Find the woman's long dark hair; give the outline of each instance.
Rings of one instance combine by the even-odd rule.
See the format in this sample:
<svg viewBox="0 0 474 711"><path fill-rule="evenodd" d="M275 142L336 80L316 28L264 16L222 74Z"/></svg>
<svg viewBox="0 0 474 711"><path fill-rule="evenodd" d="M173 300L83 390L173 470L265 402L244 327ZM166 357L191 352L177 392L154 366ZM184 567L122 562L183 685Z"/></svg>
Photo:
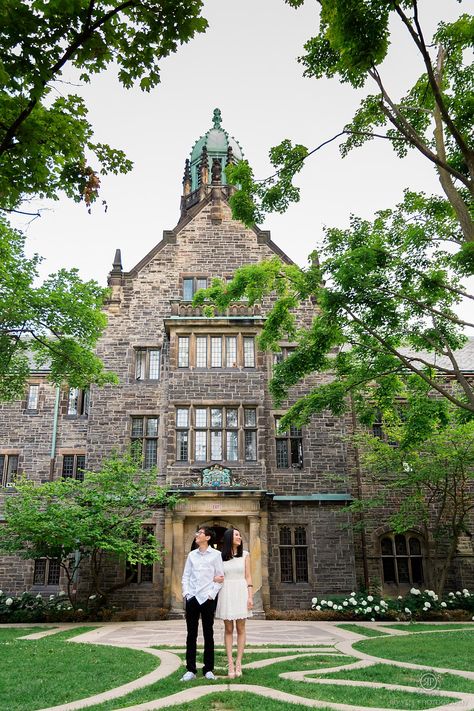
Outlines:
<svg viewBox="0 0 474 711"><path fill-rule="evenodd" d="M235 557L243 557L243 545L242 540L237 549L237 551L234 556L233 549L233 540L234 530L238 530L240 529L229 528L224 531L223 537L223 541L221 553L223 561L227 561Z"/></svg>

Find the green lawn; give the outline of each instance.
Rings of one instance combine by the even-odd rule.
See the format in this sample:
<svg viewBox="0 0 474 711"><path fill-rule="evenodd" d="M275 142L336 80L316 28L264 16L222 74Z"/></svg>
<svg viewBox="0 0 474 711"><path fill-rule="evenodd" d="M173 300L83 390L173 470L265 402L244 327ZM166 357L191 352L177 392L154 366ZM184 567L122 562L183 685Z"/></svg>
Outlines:
<svg viewBox="0 0 474 711"><path fill-rule="evenodd" d="M360 625L348 623L337 624L337 627L342 629L356 633L362 636L368 637L372 637L387 636L387 633L383 632L379 628L371 627L367 627Z"/></svg>
<svg viewBox="0 0 474 711"><path fill-rule="evenodd" d="M32 711L85 697L118 686L150 672L159 665L159 660L144 652L119 648L82 644L68 643L68 639L82 633L91 628L78 628L46 637L39 640L22 640L17 638L45 628L18 629L0 627L0 709L11 711Z"/></svg>
<svg viewBox="0 0 474 711"><path fill-rule="evenodd" d="M257 711L295 711L301 711L302 707L300 704L296 704L281 702L250 693L242 693L238 692L230 694L227 692L222 693L216 693L193 702L180 704L179 706L171 707L180 711ZM330 707L324 707L317 711L333 711Z"/></svg>
<svg viewBox="0 0 474 711"><path fill-rule="evenodd" d="M354 648L375 656L388 659L445 668L474 671L474 630L464 631L460 630L454 633L443 634L442 632L416 635L416 641L411 635L405 636L394 636L360 641L353 644Z"/></svg>
<svg viewBox="0 0 474 711"><path fill-rule="evenodd" d="M421 678L424 672L415 669L398 667L387 664L374 664L373 666L366 668L350 670L345 670L322 675L310 675L314 678L342 679L412 686L415 687L420 687ZM474 680L469 679L465 679L456 675L445 673L437 675L438 683L438 688L444 691L459 691L467 693L474 693Z"/></svg>
<svg viewBox="0 0 474 711"><path fill-rule="evenodd" d="M199 675L195 681L184 684L180 679L185 670L184 666L176 673L150 686L132 693L122 699L90 707L90 711L116 709L129 705L143 703L150 700L164 697L194 686L204 685L212 687L213 683L250 684L268 685L293 693L288 687L289 682L277 678L278 674L283 671L329 667L348 659L346 656L336 657L316 656L318 657L307 657L297 660L288 660L257 670L245 670L242 678L230 681L227 677L219 679L215 682L210 682ZM244 662L253 660L253 653L244 655ZM198 653L198 670L201 661ZM310 685L298 683L298 687ZM216 674L220 671L216 663ZM216 662L219 663L219 659L216 654ZM282 655L273 653L277 657ZM348 661L354 661L351 657ZM221 673L225 673L223 667Z"/></svg>
<svg viewBox="0 0 474 711"><path fill-rule="evenodd" d="M425 709L450 701L439 697L428 697L418 693L398 691L376 690L352 687L349 689L334 685L320 685L282 679L278 675L283 672L309 670L332 667L338 664L354 662L355 658L345 656L340 658L325 656L315 656L279 662L264 668L255 670L245 670L242 678L229 682L237 687L240 683L267 686L292 694L307 698L338 703L350 703L354 705L393 708L397 706L404 709ZM185 688L204 685L212 688L213 683L199 677L194 681L184 684L179 680L184 669L145 689L139 690L121 699L96 706L89 707L90 711L104 711L141 703L177 693ZM189 703L189 710L214 708L223 710L248 708L237 705L229 706L231 702L236 704L234 695L228 694L224 698L226 706L221 706L217 696L206 697L198 702L196 706ZM274 701L268 700L270 710ZM180 710L188 707L180 704ZM258 700L259 711L263 708ZM216 683L226 682L224 678ZM211 701L218 705L213 707Z"/></svg>
<svg viewBox="0 0 474 711"><path fill-rule="evenodd" d="M468 621L464 623L440 623L436 624L428 623L418 623L396 624L385 625L389 629L396 629L408 632L418 632L437 631L463 629L470 629L474 630L474 624Z"/></svg>
<svg viewBox="0 0 474 711"><path fill-rule="evenodd" d="M450 702L448 697L428 696L421 693L421 671L400 668L387 664L376 663L369 668L318 675L316 671L354 662L357 658L346 655L331 656L329 647L327 653L282 660L259 669L245 669L242 679L229 680L224 676L227 662L223 648L216 649L216 672L223 677L212 683L200 676L195 681L184 684L180 680L184 667L164 679L121 698L88 708L92 711L110 711L176 694L184 689L205 685L210 691L215 684L230 683L233 692L216 692L190 703L178 704L179 711L253 711L258 707L259 711L296 711L301 705L275 701L266 697L237 691L241 683L268 687L304 698L330 703L344 703L366 708L427 709ZM40 628L0 629L0 709L11 711L29 711L86 697L120 685L145 674L157 667L158 659L137 650L71 643L67 640L86 630L77 628L34 641L17 639ZM439 632L399 637L384 635L357 642L354 647L379 657L441 667L471 670L474 666L474 631L465 631L449 624L450 633ZM339 686L335 683L322 684L282 679L279 674L293 671L307 671L308 677L397 684L412 688L404 691ZM439 688L445 691L460 691L474 694L474 681L446 673L438 675ZM282 647L281 651L266 652L263 648L255 650L249 648L244 658L244 663L296 654L292 647ZM343 624L342 628L373 632L378 630ZM420 625L411 625L406 631L410 632ZM182 648L177 655L183 660Z"/></svg>

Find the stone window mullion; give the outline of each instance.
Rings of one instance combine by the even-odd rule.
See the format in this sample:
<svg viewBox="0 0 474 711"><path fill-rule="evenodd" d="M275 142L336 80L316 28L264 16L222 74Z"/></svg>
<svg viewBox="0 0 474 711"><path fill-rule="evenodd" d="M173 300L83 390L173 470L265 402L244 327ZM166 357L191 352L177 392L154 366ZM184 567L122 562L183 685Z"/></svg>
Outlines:
<svg viewBox="0 0 474 711"><path fill-rule="evenodd" d="M157 465L158 441L159 420L158 416L132 416L131 436L132 448L136 448L137 456L140 455L140 459L143 463L144 469L150 469Z"/></svg>
<svg viewBox="0 0 474 711"><path fill-rule="evenodd" d="M293 426L288 431L279 433L278 428L281 416L275 416L275 435L276 465L277 469L283 469L295 467L302 469L303 465L303 437L302 430Z"/></svg>
<svg viewBox="0 0 474 711"><path fill-rule="evenodd" d="M422 542L419 537L409 533L405 534L396 534L391 533L383 535L380 541L382 576L383 582L388 584L393 583L398 587L401 585L407 585L422 584L424 579L423 568L423 555Z"/></svg>
<svg viewBox="0 0 474 711"><path fill-rule="evenodd" d="M178 336L178 368L189 368L190 362L190 336Z"/></svg>
<svg viewBox="0 0 474 711"><path fill-rule="evenodd" d="M305 526L282 526L280 529L279 540L280 562L280 578L282 583L305 583L309 582L308 564L308 556L307 535Z"/></svg>

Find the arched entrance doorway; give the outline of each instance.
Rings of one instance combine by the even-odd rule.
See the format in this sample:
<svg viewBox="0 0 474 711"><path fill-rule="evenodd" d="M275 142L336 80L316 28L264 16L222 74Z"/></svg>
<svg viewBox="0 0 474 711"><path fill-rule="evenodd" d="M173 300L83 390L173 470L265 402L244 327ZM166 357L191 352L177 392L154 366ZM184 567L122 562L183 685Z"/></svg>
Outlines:
<svg viewBox="0 0 474 711"><path fill-rule="evenodd" d="M238 528L243 538L244 549L249 550L251 557L251 566L254 589L254 616L263 616L264 605L269 607L268 566L268 532L267 512L261 509L259 492L242 493L238 496L219 496L212 492L203 491L182 499L174 511L167 511L165 517L165 546L168 552L165 559L163 599L170 605L170 617L183 617L182 587L181 583L185 562L194 540L195 532L202 526L213 528L217 535L216 548L221 549L223 534L226 528L233 527Z"/></svg>
<svg viewBox="0 0 474 711"><path fill-rule="evenodd" d="M202 524L206 525L214 531L214 539L211 545L217 550L221 551L222 549L223 536L226 529L226 526L215 525L209 526L209 524ZM193 539L190 548L191 551L197 547L194 538Z"/></svg>

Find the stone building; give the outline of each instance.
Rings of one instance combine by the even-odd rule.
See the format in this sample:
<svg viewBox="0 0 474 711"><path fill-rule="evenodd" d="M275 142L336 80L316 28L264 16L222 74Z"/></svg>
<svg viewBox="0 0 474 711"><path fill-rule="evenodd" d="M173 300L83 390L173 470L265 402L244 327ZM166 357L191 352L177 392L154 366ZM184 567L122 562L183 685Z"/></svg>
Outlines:
<svg viewBox="0 0 474 711"><path fill-rule="evenodd" d="M262 616L266 608L307 608L313 595L350 592L370 578L383 582L383 564L380 537L385 530L363 540L353 532L345 505L358 492L357 466L347 440L352 431L351 417L337 418L328 413L314 418L310 426L279 435L276 425L285 408L275 411L268 388L275 358L284 358L294 344L281 341L281 354L262 353L255 342L270 304L252 307L242 300L212 319L192 305L193 294L213 277L230 278L238 266L274 257L291 262L265 231L247 228L232 219L224 170L226 163L243 158L239 144L221 127L220 111L215 110L212 128L195 143L185 169L179 222L131 271L123 272L120 249L116 253L108 281L112 293L107 308L108 326L98 346L98 354L119 379L119 384L82 391L51 386L42 372L32 374L24 400L0 407L0 472L3 496L13 495L13 475L18 469L39 482L63 476L80 477L83 466L94 470L112 450L125 450L133 442L141 442L145 466L157 466L160 482L181 493L181 501L173 512L158 511L151 524L167 552L163 564L137 568L134 582L115 594L114 602L122 607L139 609L170 608L172 614L182 614L181 577L185 558L198 526L211 525L219 538L226 526L238 527L251 554L256 610ZM55 592L62 583L56 561L37 561L29 565L11 558L0 559L0 588L13 593L27 589ZM397 577L400 589L416 581L420 569L414 555ZM301 323L309 322L313 306L301 307ZM292 390L292 400L303 393L308 383ZM115 574L125 576L125 565Z"/></svg>

